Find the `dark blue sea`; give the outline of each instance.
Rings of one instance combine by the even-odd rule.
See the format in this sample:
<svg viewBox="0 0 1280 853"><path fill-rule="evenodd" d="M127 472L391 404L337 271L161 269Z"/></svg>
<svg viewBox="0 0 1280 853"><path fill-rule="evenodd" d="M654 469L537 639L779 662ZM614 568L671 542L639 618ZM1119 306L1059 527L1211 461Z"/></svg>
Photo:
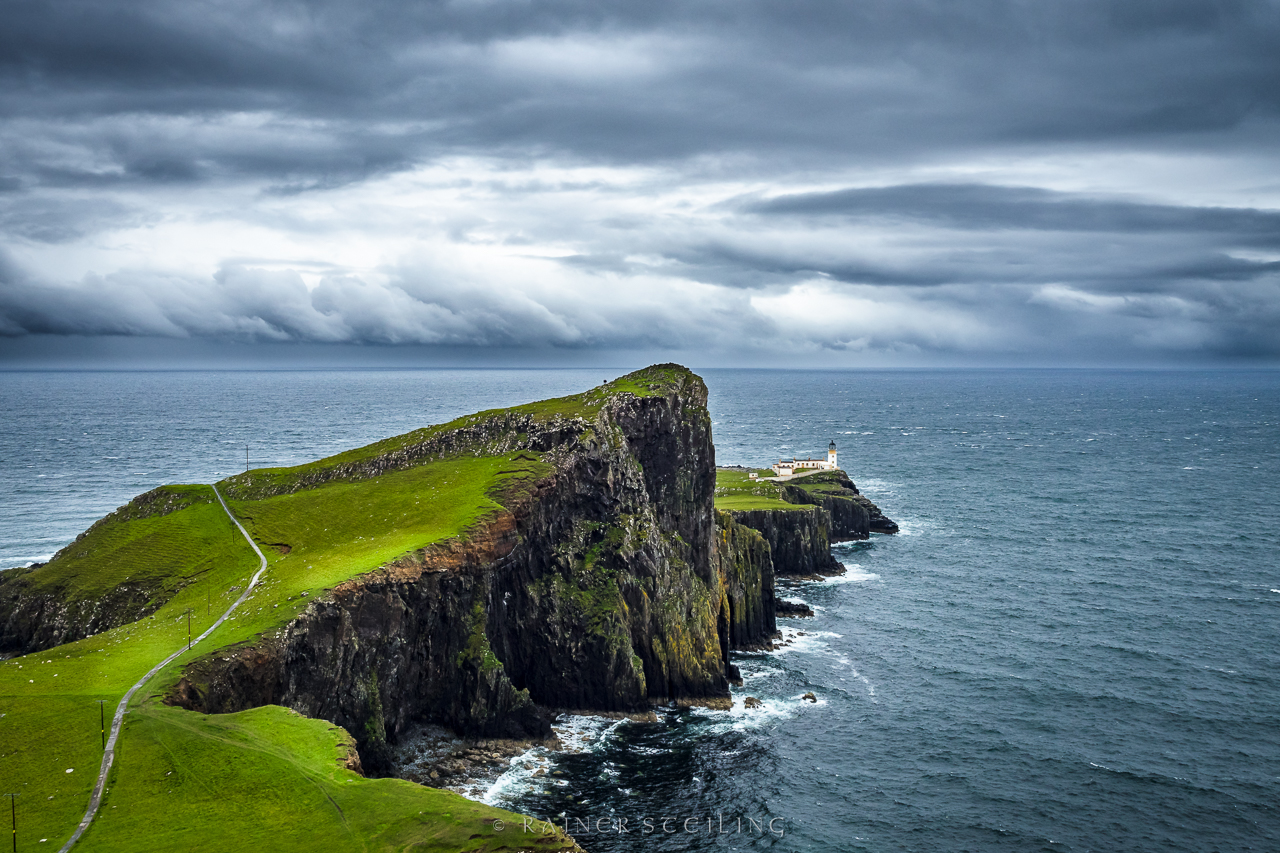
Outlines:
<svg viewBox="0 0 1280 853"><path fill-rule="evenodd" d="M778 651L737 656L746 679L733 712L663 709L658 723L570 719L565 752L532 756L483 793L489 801L565 823L588 851L708 850L841 851L1277 851L1280 843L1280 373L1239 371L706 371L719 462L766 464L781 456L816 454L835 439L842 466L903 530L836 548L847 575L827 582L794 584L783 593L813 606L815 619L782 621L789 644ZM253 467L300 462L468 412L581 390L621 371L471 371L142 373L0 373L0 567L44 559L102 514L159 483L213 480L244 467L246 444Z"/></svg>

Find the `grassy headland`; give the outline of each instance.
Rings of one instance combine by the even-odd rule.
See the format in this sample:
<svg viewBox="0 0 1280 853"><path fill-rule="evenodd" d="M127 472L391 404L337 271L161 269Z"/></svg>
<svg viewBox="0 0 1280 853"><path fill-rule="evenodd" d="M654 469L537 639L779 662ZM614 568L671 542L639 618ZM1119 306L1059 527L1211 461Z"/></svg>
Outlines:
<svg viewBox="0 0 1280 853"><path fill-rule="evenodd" d="M269 569L259 587L205 643L179 658L149 684L126 718L103 805L79 847L88 850L415 850L566 849L567 839L495 833L492 822L514 817L445 792L398 781L365 779L339 766L351 739L338 728L274 706L212 717L165 706L158 701L193 659L284 627L317 595L404 554L467 532L544 477L550 468L530 451L461 453L378 468L379 461L447 433L479 427L496 418L592 419L614 394L659 395L683 388L692 374L666 365L641 371L578 395L469 416L300 466L250 471L220 483L231 507L269 558ZM124 692L153 665L186 642L209 626L241 592L257 565L256 557L218 505L209 486L165 486L139 498L99 522L45 566L18 571L29 594L89 603L131 584L151 614L139 620L56 648L0 662L0 770L18 798L20 842L61 846L86 809L101 758L98 700L105 700L107 719Z"/></svg>
<svg viewBox="0 0 1280 853"><path fill-rule="evenodd" d="M783 500L781 496L781 484L771 479L750 479L749 475L752 471L717 469L714 504L716 509L725 511L734 510L753 510L760 509L806 511L812 509L807 505L800 505ZM763 477L762 471L766 472L772 477L773 472L769 469L759 469L754 472Z"/></svg>

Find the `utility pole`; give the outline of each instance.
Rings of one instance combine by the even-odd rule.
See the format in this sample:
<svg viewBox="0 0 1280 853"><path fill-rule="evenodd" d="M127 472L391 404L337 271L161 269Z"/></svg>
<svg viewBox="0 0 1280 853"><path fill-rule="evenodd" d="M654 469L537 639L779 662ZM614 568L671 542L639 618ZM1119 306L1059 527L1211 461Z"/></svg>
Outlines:
<svg viewBox="0 0 1280 853"><path fill-rule="evenodd" d="M245 453L246 463L245 461L246 469L246 473L249 469L249 446L247 443L245 449Z"/></svg>
<svg viewBox="0 0 1280 853"><path fill-rule="evenodd" d="M13 851L16 853L17 849L16 842L16 801L17 793L10 793L6 795L11 798L12 837Z"/></svg>
<svg viewBox="0 0 1280 853"><path fill-rule="evenodd" d="M190 650L192 645L192 635L191 624L192 608L188 607L186 612L188 625L188 650Z"/></svg>
<svg viewBox="0 0 1280 853"><path fill-rule="evenodd" d="M106 700L98 700L100 707L100 724L102 744L103 749L105 752L105 712L104 708Z"/></svg>

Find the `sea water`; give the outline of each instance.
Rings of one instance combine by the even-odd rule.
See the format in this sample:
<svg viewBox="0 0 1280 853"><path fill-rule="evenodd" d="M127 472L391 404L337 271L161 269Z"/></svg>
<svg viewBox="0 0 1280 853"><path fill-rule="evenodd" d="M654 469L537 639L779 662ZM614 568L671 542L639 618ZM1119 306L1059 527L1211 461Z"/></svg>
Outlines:
<svg viewBox="0 0 1280 853"><path fill-rule="evenodd" d="M490 802L565 824L589 851L691 850L867 851L1263 851L1280 849L1280 511L1280 373L1262 371L706 371L719 462L758 465L838 445L841 465L903 532L835 547L848 572L827 582L788 584L782 594L813 606L814 619L780 621L787 641L777 651L734 655L745 676L732 711L660 709L657 723L575 718L565 721L566 750L521 761L483 795ZM0 567L44 559L95 519L140 492L165 482L210 481L243 468L246 443L253 466L297 463L471 411L581 390L617 373L595 370L234 373L0 373Z"/></svg>

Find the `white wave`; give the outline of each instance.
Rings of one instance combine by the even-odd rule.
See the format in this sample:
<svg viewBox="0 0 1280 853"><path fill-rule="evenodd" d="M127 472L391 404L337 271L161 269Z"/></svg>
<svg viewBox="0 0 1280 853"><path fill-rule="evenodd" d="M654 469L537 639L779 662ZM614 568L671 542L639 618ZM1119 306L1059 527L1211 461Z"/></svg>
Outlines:
<svg viewBox="0 0 1280 853"><path fill-rule="evenodd" d="M882 579L880 575L872 572L865 571L860 564L841 562L847 571L843 574L826 578L822 583L835 584L863 583Z"/></svg>
<svg viewBox="0 0 1280 853"><path fill-rule="evenodd" d="M896 535L900 537L916 536L926 534L937 534L946 535L950 532L941 525L929 519L895 517L899 527L899 531Z"/></svg>
<svg viewBox="0 0 1280 853"><path fill-rule="evenodd" d="M744 669L741 662L738 664L740 673L744 681L751 681L771 678L777 676L785 674L783 669L771 667L767 667L755 670Z"/></svg>
<svg viewBox="0 0 1280 853"><path fill-rule="evenodd" d="M902 484L871 478L859 478L856 482L861 490L878 494L894 494L894 489Z"/></svg>
<svg viewBox="0 0 1280 853"><path fill-rule="evenodd" d="M1273 589L1275 588L1268 590L1272 593L1275 593L1280 594L1280 589Z"/></svg>
<svg viewBox="0 0 1280 853"><path fill-rule="evenodd" d="M735 694L733 708L726 710L692 709L692 715L702 720L711 732L744 731L760 728L780 720L827 704L826 700L821 698L815 703L803 699L801 694L784 697L754 697L759 704L751 708L745 706L747 695Z"/></svg>
<svg viewBox="0 0 1280 853"><path fill-rule="evenodd" d="M542 747L535 747L513 758L507 770L498 777L485 791L474 798L488 805L496 805L508 798L513 798L532 789L540 778L536 775L539 770L547 771L549 763L547 750Z"/></svg>
<svg viewBox="0 0 1280 853"><path fill-rule="evenodd" d="M512 759L508 768L485 788L450 788L456 792L490 805L499 805L537 788L548 785L565 786L568 782L550 775L552 758L555 754L593 752L603 749L613 732L629 721L578 715L563 715L552 728L561 744L557 750L542 745L534 746Z"/></svg>
<svg viewBox="0 0 1280 853"><path fill-rule="evenodd" d="M777 655L798 652L814 652L829 648L828 639L837 638L842 638L843 635L825 631L814 631L797 628L785 627L781 629L782 638L770 655Z"/></svg>

